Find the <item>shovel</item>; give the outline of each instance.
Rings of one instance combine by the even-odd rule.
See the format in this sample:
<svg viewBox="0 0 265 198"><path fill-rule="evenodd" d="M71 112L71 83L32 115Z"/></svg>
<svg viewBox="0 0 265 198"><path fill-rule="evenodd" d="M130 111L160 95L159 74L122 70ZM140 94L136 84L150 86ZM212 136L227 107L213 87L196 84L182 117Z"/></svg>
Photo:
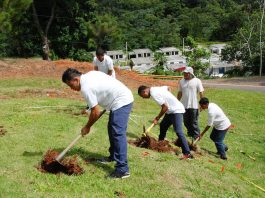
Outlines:
<svg viewBox="0 0 265 198"><path fill-rule="evenodd" d="M144 130L143 135L143 136L147 136L148 134L154 126L156 124L152 123L152 125L146 130L145 131L145 126L143 126L143 132Z"/></svg>
<svg viewBox="0 0 265 198"><path fill-rule="evenodd" d="M67 146L68 147L64 149L55 159L59 164L61 164L60 162L61 160L64 156L76 143L82 136L82 134L80 134ZM106 111L107 110L103 110L100 114L98 118L99 119Z"/></svg>

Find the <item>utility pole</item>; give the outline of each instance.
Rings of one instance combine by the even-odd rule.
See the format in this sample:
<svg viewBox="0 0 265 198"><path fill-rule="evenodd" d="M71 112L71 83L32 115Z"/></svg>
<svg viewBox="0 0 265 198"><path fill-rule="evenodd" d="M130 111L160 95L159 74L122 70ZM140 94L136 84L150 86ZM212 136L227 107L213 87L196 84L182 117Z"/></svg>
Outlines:
<svg viewBox="0 0 265 198"><path fill-rule="evenodd" d="M263 20L264 16L265 4L265 0L262 2L261 8L262 10L262 14L260 22L260 65L259 76L262 76L262 64L263 58L262 60L263 53L262 53L264 42L262 42L262 36Z"/></svg>
<svg viewBox="0 0 265 198"><path fill-rule="evenodd" d="M126 47L125 45L126 54L125 52L126 56L126 67L127 65L128 61L127 63L128 59L128 53L127 44L127 40L126 43Z"/></svg>

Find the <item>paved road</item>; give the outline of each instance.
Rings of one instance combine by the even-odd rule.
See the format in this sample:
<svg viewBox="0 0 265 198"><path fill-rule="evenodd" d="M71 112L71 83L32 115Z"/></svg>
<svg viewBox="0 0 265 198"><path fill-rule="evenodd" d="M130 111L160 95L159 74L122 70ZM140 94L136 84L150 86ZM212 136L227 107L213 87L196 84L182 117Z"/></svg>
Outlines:
<svg viewBox="0 0 265 198"><path fill-rule="evenodd" d="M232 89L243 90L250 91L265 92L265 86L261 85L247 85L237 84L239 85L235 84L225 83L221 83L205 82L204 80L203 85L205 87L219 88L226 89Z"/></svg>

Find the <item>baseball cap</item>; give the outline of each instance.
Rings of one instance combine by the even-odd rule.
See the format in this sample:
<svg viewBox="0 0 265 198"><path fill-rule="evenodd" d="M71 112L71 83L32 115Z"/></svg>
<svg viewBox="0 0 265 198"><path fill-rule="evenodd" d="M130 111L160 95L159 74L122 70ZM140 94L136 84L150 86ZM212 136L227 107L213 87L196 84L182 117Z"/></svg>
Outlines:
<svg viewBox="0 0 265 198"><path fill-rule="evenodd" d="M182 72L187 73L189 73L193 75L194 76L195 76L193 72L193 68L191 67L186 67L184 71Z"/></svg>

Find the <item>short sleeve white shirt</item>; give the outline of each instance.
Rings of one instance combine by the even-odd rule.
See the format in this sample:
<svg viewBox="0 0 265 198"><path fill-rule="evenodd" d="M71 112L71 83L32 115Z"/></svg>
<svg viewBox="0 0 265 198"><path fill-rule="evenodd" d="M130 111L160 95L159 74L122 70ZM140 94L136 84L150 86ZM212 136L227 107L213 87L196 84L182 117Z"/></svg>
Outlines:
<svg viewBox="0 0 265 198"><path fill-rule="evenodd" d="M230 120L227 117L219 106L214 103L209 103L208 108L208 126L212 126L218 130L224 130L228 128L231 124Z"/></svg>
<svg viewBox="0 0 265 198"><path fill-rule="evenodd" d="M197 94L204 91L201 80L195 77L189 80L185 80L184 78L179 81L179 91L183 92L182 93L182 96L181 101L185 108L186 109L192 108L194 109L198 109L198 103Z"/></svg>
<svg viewBox="0 0 265 198"><path fill-rule="evenodd" d="M115 72L113 64L113 60L107 55L104 55L104 59L101 63L97 58L98 57L94 57L93 64L98 67L98 71L105 72L103 73L108 74L108 71L111 70L112 70L112 77L114 77L115 79L116 75L115 77Z"/></svg>
<svg viewBox="0 0 265 198"><path fill-rule="evenodd" d="M130 90L122 83L116 79L108 75L98 71L91 71L87 73L82 75L81 76L80 78L81 92L87 103L90 108L92 108L98 105L102 106L104 109L113 111L118 109L123 106L124 106L133 102L133 96Z"/></svg>
<svg viewBox="0 0 265 198"><path fill-rule="evenodd" d="M185 111L185 109L183 105L172 93L168 91L168 87L167 86L163 86L161 87L151 87L150 89L150 93L151 97L155 100L157 104L161 106L161 105L166 104L168 107L167 114L180 113L184 113Z"/></svg>

